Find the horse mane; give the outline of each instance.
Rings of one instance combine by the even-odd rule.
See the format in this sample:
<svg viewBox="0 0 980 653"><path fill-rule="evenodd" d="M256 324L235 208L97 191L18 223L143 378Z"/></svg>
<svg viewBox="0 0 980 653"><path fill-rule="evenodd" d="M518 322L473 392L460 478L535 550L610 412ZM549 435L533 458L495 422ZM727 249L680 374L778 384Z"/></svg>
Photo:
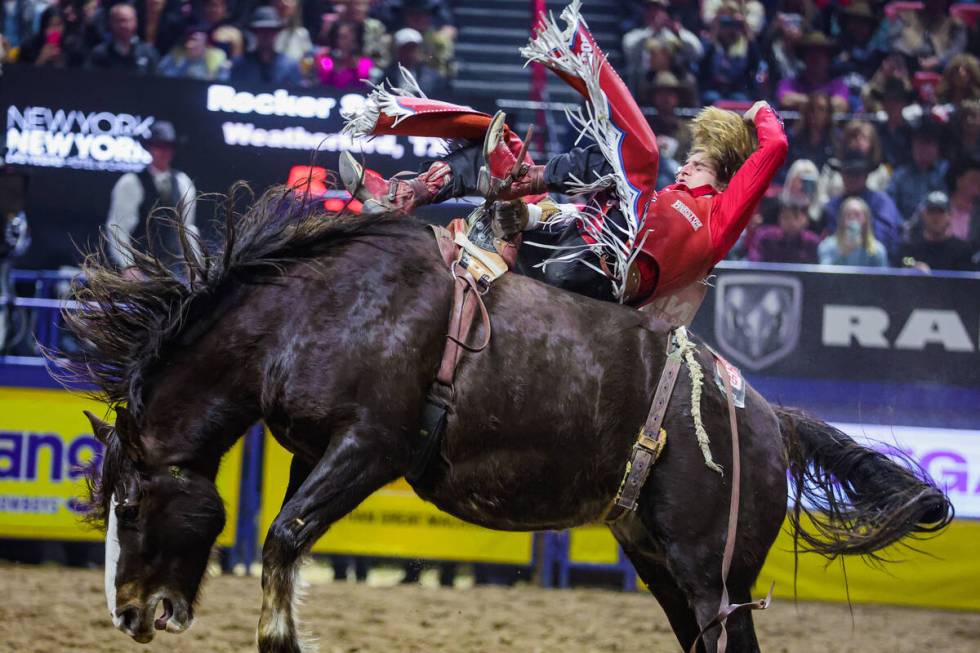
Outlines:
<svg viewBox="0 0 980 653"><path fill-rule="evenodd" d="M288 264L310 259L326 247L378 230L371 228L401 221L388 216L366 217L345 210L328 214L320 205L284 186L272 187L257 199L244 181L232 187L218 210L224 213L224 224L216 249L210 251L205 242L186 230L181 220L158 210L150 220L167 220L178 229L186 278L168 269L155 252L124 245L139 275L126 275L111 262L105 250L109 236L103 233L98 247L84 256L81 279L73 284L70 296L77 305L62 312L65 323L77 342L77 349L45 353L57 365L53 373L66 385L88 384L98 388L92 395L113 408L124 404L137 420L142 415L144 382L166 348L201 321L233 285L255 277L280 275ZM235 209L244 198L250 202L243 214ZM189 245L196 238L201 253L200 260Z"/></svg>

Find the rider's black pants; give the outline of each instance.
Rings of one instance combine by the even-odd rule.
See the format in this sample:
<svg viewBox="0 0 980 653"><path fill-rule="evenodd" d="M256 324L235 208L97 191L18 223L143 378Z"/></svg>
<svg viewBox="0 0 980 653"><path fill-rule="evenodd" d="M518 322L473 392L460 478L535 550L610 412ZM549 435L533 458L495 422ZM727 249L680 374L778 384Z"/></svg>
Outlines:
<svg viewBox="0 0 980 653"><path fill-rule="evenodd" d="M558 262L554 261L573 250L554 250L537 248L527 244L521 248L520 257L521 272L551 285L600 300L615 301L610 281L603 275L579 261ZM546 165L544 177L549 191L557 193L567 193L573 177L588 183L613 171L596 146L576 148L568 153L553 157ZM436 201L476 194L479 169L483 164L481 144L474 142L452 152L443 159L452 169L452 183L436 196ZM551 246L581 248L585 244L576 225L572 224L559 233L529 232L525 234L525 242L540 242ZM584 248L580 258L598 268L600 264L598 256L590 250ZM622 214L612 210L608 219L623 220ZM551 262L541 269L532 266L546 260Z"/></svg>

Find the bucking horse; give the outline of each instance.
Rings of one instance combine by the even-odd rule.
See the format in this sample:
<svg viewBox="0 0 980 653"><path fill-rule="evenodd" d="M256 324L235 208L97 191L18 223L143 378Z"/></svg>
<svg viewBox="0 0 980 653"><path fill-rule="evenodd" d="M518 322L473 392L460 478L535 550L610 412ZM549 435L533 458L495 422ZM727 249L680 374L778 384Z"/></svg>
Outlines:
<svg viewBox="0 0 980 653"><path fill-rule="evenodd" d="M295 602L299 565L316 540L372 493L407 473L418 459L426 398L442 357L455 283L430 229L412 219L324 214L274 188L238 215L230 205L220 247L187 259L187 275L176 276L151 253L134 252L137 275L119 273L99 251L89 256L65 319L80 347L57 364L94 385L115 416L113 424L88 414L105 454L89 476L89 520L106 529L106 596L114 625L139 642L149 642L157 629L179 634L190 626L210 553L226 517L214 482L221 458L250 426L260 420L292 457L285 499L266 536L262 553L262 605L257 638L261 653L301 651ZM484 351L463 356L456 373L452 401L437 449L411 483L418 495L451 515L480 526L507 531L559 530L601 521L617 492L668 355L671 328L638 310L561 291L525 276L507 274L484 297L493 333ZM785 517L790 486L796 506L788 511L800 547L831 557L846 554L872 555L907 536L935 532L951 520L950 502L922 471L865 448L831 426L793 410L773 407L750 386L734 419L741 439L741 501L726 587L733 603L745 603ZM693 370L712 366L712 352L692 335L689 364L681 368L662 423L669 439L640 493L637 507L608 524L617 540L668 617L681 647L718 651L720 629L709 627L720 605L733 462L727 394ZM728 651L759 651L751 611L734 612L727 620ZM482 340L487 327L476 323L472 340Z"/></svg>

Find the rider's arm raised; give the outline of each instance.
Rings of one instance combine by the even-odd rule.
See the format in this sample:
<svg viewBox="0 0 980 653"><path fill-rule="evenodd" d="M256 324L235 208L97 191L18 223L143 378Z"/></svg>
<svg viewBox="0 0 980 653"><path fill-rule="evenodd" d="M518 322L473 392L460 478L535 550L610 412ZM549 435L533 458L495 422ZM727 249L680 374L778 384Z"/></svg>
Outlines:
<svg viewBox="0 0 980 653"><path fill-rule="evenodd" d="M769 104L756 105L746 114L746 118L754 122L759 143L759 147L735 174L725 191L716 196L712 204L711 216L712 242L716 262L722 259L736 242L787 156L788 142L781 120Z"/></svg>

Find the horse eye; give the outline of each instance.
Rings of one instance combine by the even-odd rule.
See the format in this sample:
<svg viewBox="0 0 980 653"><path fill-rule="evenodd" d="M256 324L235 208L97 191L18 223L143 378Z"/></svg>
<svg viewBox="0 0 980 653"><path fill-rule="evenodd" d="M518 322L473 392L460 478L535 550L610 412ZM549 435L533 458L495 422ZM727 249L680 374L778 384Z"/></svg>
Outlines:
<svg viewBox="0 0 980 653"><path fill-rule="evenodd" d="M131 523L137 520L139 509L138 504L121 504L116 506L115 511L116 511L116 515L120 522L127 522Z"/></svg>

